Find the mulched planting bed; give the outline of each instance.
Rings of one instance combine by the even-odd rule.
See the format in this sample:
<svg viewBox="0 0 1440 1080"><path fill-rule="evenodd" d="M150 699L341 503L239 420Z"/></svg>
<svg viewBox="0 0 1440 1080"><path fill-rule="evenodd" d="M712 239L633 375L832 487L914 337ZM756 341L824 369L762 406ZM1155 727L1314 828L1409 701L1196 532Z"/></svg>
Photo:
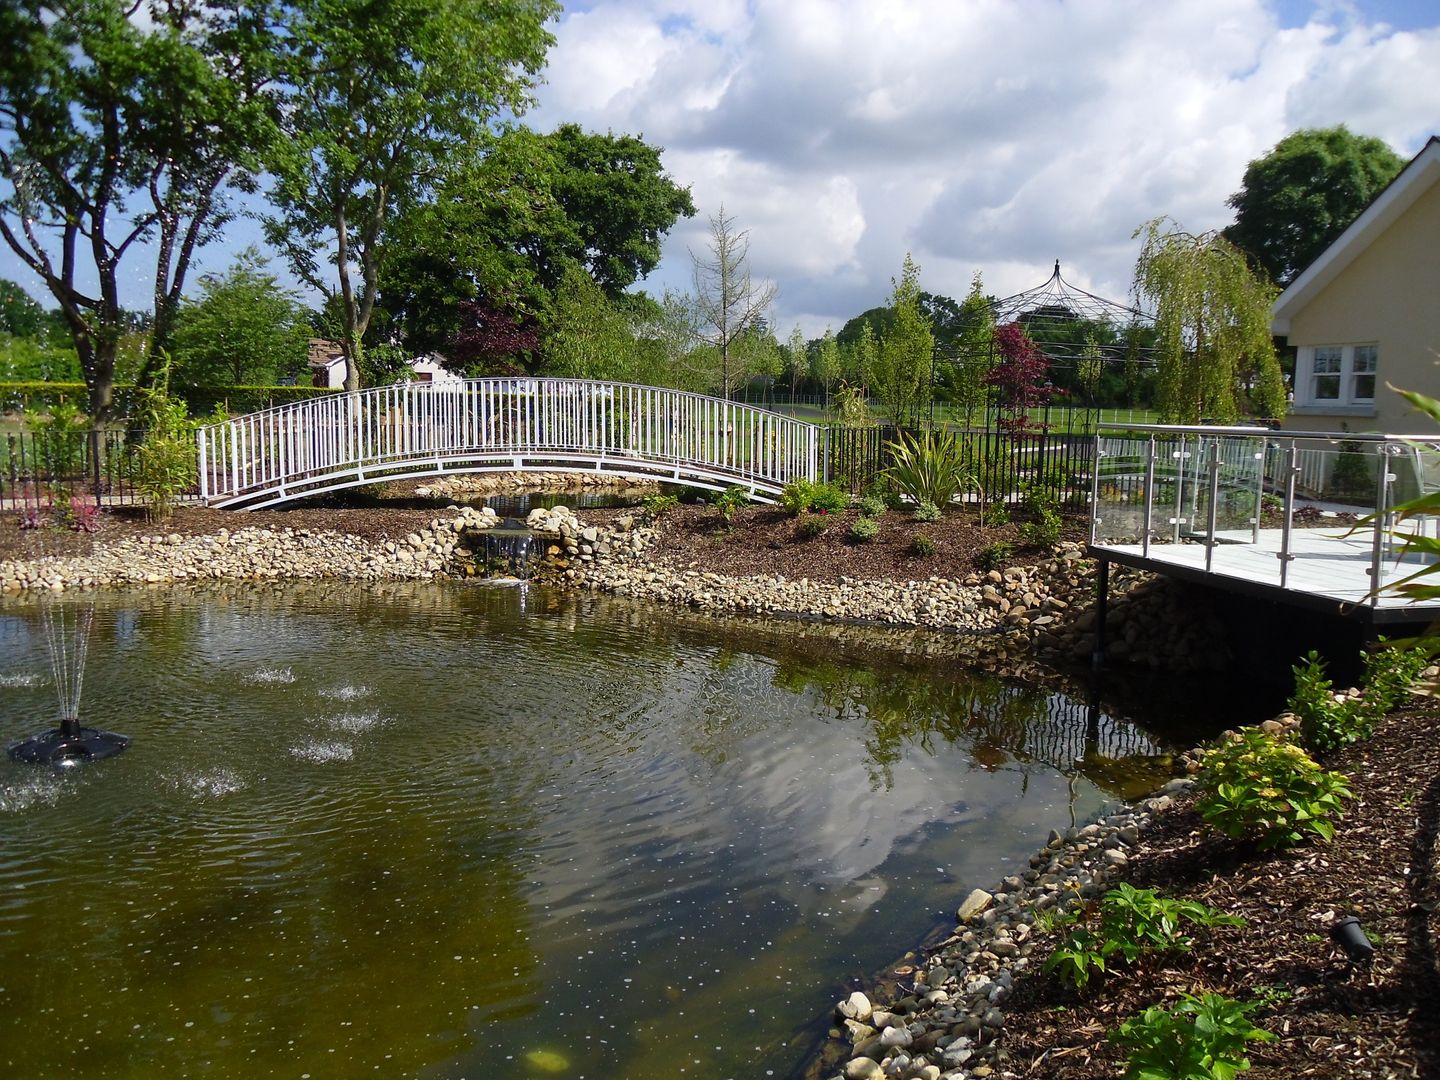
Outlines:
<svg viewBox="0 0 1440 1080"><path fill-rule="evenodd" d="M1373 739L1321 762L1349 777L1355 794L1331 844L1309 844L1281 853L1248 850L1208 829L1189 805L1163 816L1126 869L1125 881L1166 895L1193 899L1248 920L1245 928L1215 930L1188 956L1120 968L1079 992L1063 988L1055 978L1036 975L1021 981L1008 1011L1005 1039L1009 1070L1018 1075L1069 1078L1115 1077L1122 1068L1123 1054L1105 1035L1148 1005L1173 1002L1179 993L1219 993L1238 1000L1266 1002L1251 1021L1281 1037L1270 1043L1250 1043L1251 1077L1440 1077L1440 973L1435 946L1440 929L1440 864L1435 843L1440 821L1440 703L1419 698L1389 716ZM1377 946L1373 963L1353 967L1328 937L1335 920L1354 914Z"/></svg>

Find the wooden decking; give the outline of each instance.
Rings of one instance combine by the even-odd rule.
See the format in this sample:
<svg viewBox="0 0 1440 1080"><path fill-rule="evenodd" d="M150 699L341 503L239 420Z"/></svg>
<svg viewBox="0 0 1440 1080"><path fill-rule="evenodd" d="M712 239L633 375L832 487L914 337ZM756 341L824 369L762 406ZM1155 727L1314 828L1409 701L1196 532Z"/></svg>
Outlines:
<svg viewBox="0 0 1440 1080"><path fill-rule="evenodd" d="M1282 578L1281 548L1283 533L1278 529L1261 529L1257 543L1251 532L1216 535L1217 542L1208 548L1203 541L1149 544L1148 554L1140 543L1091 542L1092 557L1237 593L1263 597L1298 608L1338 613L1371 625L1427 622L1440 619L1440 603L1415 603L1382 591L1372 596L1371 566L1374 554L1374 535L1369 528L1347 533L1348 526L1339 522L1329 526L1291 529L1290 556ZM1417 563L1398 561L1393 548L1380 554L1381 584L1398 580L1418 569Z"/></svg>

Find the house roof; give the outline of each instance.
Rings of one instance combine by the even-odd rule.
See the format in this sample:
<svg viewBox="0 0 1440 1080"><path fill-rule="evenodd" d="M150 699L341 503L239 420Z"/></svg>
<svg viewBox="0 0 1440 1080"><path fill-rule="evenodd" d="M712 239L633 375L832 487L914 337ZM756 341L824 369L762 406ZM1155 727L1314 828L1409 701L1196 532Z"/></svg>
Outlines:
<svg viewBox="0 0 1440 1080"><path fill-rule="evenodd" d="M1365 209L1278 297L1272 310L1272 330L1279 335L1289 334L1291 319L1337 277L1432 186L1440 181L1440 137L1432 136L1423 148Z"/></svg>

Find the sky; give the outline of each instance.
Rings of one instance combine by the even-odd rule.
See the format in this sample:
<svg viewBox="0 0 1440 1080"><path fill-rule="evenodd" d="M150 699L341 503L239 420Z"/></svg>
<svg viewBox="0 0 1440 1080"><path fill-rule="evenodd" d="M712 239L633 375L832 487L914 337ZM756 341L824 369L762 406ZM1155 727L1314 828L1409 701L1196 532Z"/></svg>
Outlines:
<svg viewBox="0 0 1440 1080"><path fill-rule="evenodd" d="M524 122L543 131L571 121L593 130L637 134L664 149L663 165L674 181L690 187L699 214L673 229L647 290L692 288L692 253L706 252L708 218L722 208L748 236L751 274L779 285L771 321L782 340L797 323L811 337L887 300L908 251L920 266L922 288L959 299L980 271L986 292L1001 297L1045 283L1057 258L1069 283L1112 299L1128 298L1141 224L1165 214L1191 232L1221 228L1233 218L1225 199L1238 190L1245 167L1294 129L1339 124L1382 139L1409 158L1440 128L1440 4L1435 0L826 0L573 0L553 28L556 37L537 101ZM201 270L219 270L257 231L243 226L201 258ZM7 253L0 274L33 286Z"/></svg>

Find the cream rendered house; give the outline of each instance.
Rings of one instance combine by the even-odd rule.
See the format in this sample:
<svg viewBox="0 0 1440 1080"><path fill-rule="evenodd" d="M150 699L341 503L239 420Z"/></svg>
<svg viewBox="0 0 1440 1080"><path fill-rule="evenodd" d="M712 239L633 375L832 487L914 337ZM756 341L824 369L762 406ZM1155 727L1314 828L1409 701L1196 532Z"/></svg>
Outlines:
<svg viewBox="0 0 1440 1080"><path fill-rule="evenodd" d="M1292 407L1283 427L1293 430L1436 434L1437 425L1387 388L1386 383L1440 397L1440 138L1432 137L1423 149L1338 238L1280 295L1273 308L1273 331L1298 349Z"/></svg>

